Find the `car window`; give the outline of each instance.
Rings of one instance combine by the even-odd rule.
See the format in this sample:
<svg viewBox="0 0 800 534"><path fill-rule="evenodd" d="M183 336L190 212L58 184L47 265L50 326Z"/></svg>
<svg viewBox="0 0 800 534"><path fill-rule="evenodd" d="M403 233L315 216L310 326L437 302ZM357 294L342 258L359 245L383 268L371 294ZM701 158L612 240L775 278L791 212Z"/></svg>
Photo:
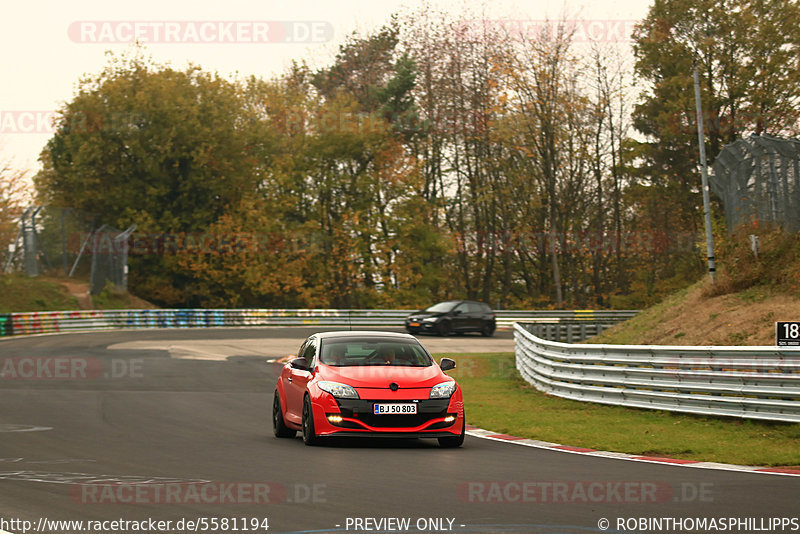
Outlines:
<svg viewBox="0 0 800 534"><path fill-rule="evenodd" d="M479 303L473 302L469 302L471 303L467 303L467 309L468 313L483 313L483 311L482 307Z"/></svg>
<svg viewBox="0 0 800 534"><path fill-rule="evenodd" d="M445 313L451 311L458 302L459 301L445 301L447 302L442 302L429 307L424 310L425 312L436 313Z"/></svg>
<svg viewBox="0 0 800 534"><path fill-rule="evenodd" d="M324 340L321 346L321 362L333 366L353 366L386 365L418 367L426 367L433 364L433 360L421 345L414 340L403 340L369 337L371 338L352 338Z"/></svg>
<svg viewBox="0 0 800 534"><path fill-rule="evenodd" d="M316 344L315 340L311 340L306 346L303 352L302 357L306 358L309 364L309 368L312 368L316 362L314 361L316 354Z"/></svg>
<svg viewBox="0 0 800 534"><path fill-rule="evenodd" d="M462 313L467 313L470 311L468 305L468 303L462 303L455 307L453 311L455 312L459 311Z"/></svg>

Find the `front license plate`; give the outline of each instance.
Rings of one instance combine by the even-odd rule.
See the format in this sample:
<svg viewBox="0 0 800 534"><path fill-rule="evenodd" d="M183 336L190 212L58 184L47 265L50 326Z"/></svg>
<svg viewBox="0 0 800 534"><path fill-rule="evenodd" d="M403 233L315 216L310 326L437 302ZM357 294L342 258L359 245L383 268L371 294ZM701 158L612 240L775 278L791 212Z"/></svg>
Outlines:
<svg viewBox="0 0 800 534"><path fill-rule="evenodd" d="M417 414L417 405L412 403L403 403L381 404L376 403L374 406L374 415L385 415L389 414L398 415L410 415Z"/></svg>
<svg viewBox="0 0 800 534"><path fill-rule="evenodd" d="M411 322L410 321L409 326L415 327L419 327L420 325L420 323L418 322Z"/></svg>

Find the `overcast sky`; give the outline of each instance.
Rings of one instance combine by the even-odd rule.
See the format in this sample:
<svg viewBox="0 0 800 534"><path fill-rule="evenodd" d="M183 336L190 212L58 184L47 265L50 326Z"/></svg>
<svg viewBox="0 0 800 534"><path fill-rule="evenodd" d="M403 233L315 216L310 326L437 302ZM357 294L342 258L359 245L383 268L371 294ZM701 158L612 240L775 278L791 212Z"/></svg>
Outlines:
<svg viewBox="0 0 800 534"><path fill-rule="evenodd" d="M0 158L20 169L37 170L39 152L53 133L48 119L58 107L72 98L80 76L99 72L107 62L106 51L122 52L131 46L124 41L137 34L148 42L147 49L156 61L183 67L190 61L206 69L228 76L236 73L270 78L281 74L294 58L318 66L328 64L345 37L355 31L365 34L387 22L392 13L414 10L426 2L419 0L328 0L261 1L225 0L212 3L178 0L137 0L122 3L111 0L30 0L20 1L2 0L0 74ZM490 16L500 19L531 21L559 18L565 13L584 22L583 29L616 39L621 30L631 29L631 22L644 18L651 2L631 0L539 0L490 0ZM481 1L452 1L431 0L427 2L458 14L464 4L480 10Z"/></svg>

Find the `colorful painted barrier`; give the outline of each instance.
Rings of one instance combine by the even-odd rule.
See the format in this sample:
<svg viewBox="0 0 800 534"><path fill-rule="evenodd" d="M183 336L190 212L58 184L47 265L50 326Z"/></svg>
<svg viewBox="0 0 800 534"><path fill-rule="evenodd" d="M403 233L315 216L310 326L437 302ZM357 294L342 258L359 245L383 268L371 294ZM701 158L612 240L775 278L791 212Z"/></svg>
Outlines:
<svg viewBox="0 0 800 534"><path fill-rule="evenodd" d="M45 312L29 312L0 315L0 336L21 335L130 328L130 329L286 326L403 326L405 318L415 310L323 309L147 309L143 310L92 310ZM500 328L508 327L518 321L553 324L562 323L601 323L604 328L634 316L637 311L538 311L503 310L497 312L497 323Z"/></svg>

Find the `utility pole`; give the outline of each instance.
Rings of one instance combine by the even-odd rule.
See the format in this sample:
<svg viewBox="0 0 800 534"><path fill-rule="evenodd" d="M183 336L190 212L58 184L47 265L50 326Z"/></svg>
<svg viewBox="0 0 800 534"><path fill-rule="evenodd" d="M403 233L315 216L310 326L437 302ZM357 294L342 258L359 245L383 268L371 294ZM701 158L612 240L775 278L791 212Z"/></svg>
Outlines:
<svg viewBox="0 0 800 534"><path fill-rule="evenodd" d="M705 228L709 279L713 285L716 272L715 263L713 240L711 217L709 187L708 183L707 166L704 138L704 130L699 77L696 61L694 62L694 86L696 106L698 139L700 155L701 172L702 182L702 191L704 208Z"/></svg>

